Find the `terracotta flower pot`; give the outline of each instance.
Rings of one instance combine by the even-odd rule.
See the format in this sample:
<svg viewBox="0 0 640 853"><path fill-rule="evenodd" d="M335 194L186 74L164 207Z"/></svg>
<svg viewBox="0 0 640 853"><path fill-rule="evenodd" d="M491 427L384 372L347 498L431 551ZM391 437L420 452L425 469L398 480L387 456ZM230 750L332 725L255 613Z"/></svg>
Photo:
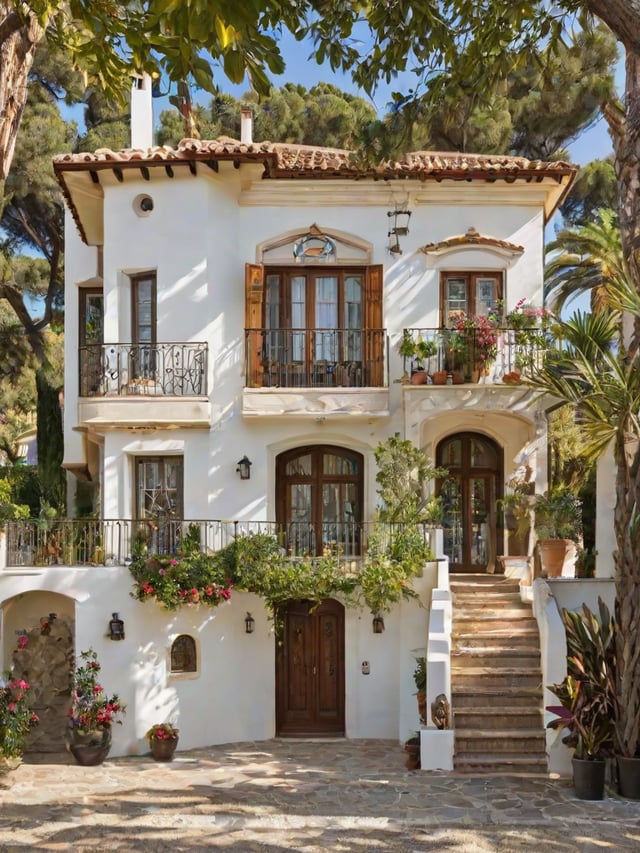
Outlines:
<svg viewBox="0 0 640 853"><path fill-rule="evenodd" d="M179 738L176 736L175 738L159 739L155 738L151 739L150 744L153 758L157 761L172 761L176 750Z"/></svg>
<svg viewBox="0 0 640 853"><path fill-rule="evenodd" d="M78 764L85 766L95 766L101 764L107 757L111 747L111 728L106 728L100 730L85 732L74 729L70 730L67 737L67 747Z"/></svg>

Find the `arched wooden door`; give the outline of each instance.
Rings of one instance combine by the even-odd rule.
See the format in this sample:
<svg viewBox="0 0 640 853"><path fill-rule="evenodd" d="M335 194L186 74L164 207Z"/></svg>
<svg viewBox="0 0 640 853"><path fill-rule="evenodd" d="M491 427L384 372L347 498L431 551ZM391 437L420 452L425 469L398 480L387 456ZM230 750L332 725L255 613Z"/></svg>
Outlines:
<svg viewBox="0 0 640 853"><path fill-rule="evenodd" d="M498 535L496 503L502 496L503 472L502 451L495 441L483 435L469 432L451 435L439 443L436 453L437 465L448 469L448 477L440 483L439 492L444 504L444 552L449 558L451 572L481 572L494 571L498 549L502 537Z"/></svg>
<svg viewBox="0 0 640 853"><path fill-rule="evenodd" d="M284 621L282 641L276 646L276 735L285 737L320 736L340 736L345 734L344 647L344 608L338 601L326 600L316 607L307 601L292 601L282 609L280 616Z"/></svg>

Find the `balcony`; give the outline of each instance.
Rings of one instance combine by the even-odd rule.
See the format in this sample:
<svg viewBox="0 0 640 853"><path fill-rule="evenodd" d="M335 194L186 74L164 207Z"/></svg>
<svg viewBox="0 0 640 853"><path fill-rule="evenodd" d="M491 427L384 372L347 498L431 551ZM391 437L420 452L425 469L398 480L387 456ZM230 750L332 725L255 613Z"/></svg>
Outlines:
<svg viewBox="0 0 640 853"><path fill-rule="evenodd" d="M199 538L201 553L208 554L223 549L239 537L260 533L275 536L284 553L293 559L305 556L317 557L326 549L331 549L348 563L360 557L366 549L368 539L375 526L377 532L383 531L382 546L390 547L403 525L342 522L326 523L319 528L306 522L284 524L266 521L192 520L150 518L138 520L124 519L99 520L95 519L31 519L6 522L5 565L0 567L16 571L49 567L119 566L129 564L134 553L177 554L183 536L188 533L191 541ZM435 551L434 528L422 524L422 536L431 549Z"/></svg>
<svg viewBox="0 0 640 853"><path fill-rule="evenodd" d="M151 344L129 343L110 344L106 343L79 347L79 395L78 418L80 426L136 426L141 424L163 426L204 426L209 424L210 416L207 386L208 350L207 343L157 343Z"/></svg>
<svg viewBox="0 0 640 853"><path fill-rule="evenodd" d="M423 349L433 354L424 356L421 361L415 358L404 357L404 371L411 385L442 385L477 384L497 386L514 386L541 368L547 353L554 345L546 330L539 328L514 329L500 328L492 329L490 339L480 330L422 329L405 329L404 335L414 343L423 342Z"/></svg>
<svg viewBox="0 0 640 853"><path fill-rule="evenodd" d="M386 330L322 329L272 329L245 329L245 385L243 397L243 415L247 417L268 415L365 416L388 415L388 346Z"/></svg>

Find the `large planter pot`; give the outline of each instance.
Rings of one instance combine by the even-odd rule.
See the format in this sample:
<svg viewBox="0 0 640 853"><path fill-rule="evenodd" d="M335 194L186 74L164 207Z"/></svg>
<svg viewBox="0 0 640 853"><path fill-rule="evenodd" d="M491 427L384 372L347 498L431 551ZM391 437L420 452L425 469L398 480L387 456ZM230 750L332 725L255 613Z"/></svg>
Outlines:
<svg viewBox="0 0 640 853"><path fill-rule="evenodd" d="M606 761L603 759L581 759L572 757L574 787L577 798L585 800L602 800L604 797Z"/></svg>
<svg viewBox="0 0 640 853"><path fill-rule="evenodd" d="M111 748L111 728L104 729L84 733L72 728L67 735L67 747L78 764L85 766L93 766L101 764L106 758Z"/></svg>
<svg viewBox="0 0 640 853"><path fill-rule="evenodd" d="M640 799L640 757L627 757L619 755L616 756L619 793L626 798L635 799Z"/></svg>
<svg viewBox="0 0 640 853"><path fill-rule="evenodd" d="M418 739L413 738L405 743L404 749L406 753L405 765L409 770L420 769L420 743Z"/></svg>
<svg viewBox="0 0 640 853"><path fill-rule="evenodd" d="M176 750L178 742L178 737L174 738L166 739L159 739L155 738L151 739L150 744L153 758L157 761L172 761Z"/></svg>
<svg viewBox="0 0 640 853"><path fill-rule="evenodd" d="M562 539L548 539L546 540L540 540L537 545L542 574L548 577L574 577L575 544L572 540Z"/></svg>

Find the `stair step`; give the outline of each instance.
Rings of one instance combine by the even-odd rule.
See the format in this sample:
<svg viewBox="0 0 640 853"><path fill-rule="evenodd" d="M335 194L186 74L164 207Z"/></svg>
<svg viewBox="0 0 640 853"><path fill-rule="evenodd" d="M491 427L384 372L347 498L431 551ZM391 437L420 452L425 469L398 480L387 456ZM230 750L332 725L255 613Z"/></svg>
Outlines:
<svg viewBox="0 0 640 853"><path fill-rule="evenodd" d="M533 756L506 756L482 755L478 754L473 756L454 756L454 768L457 772L470 774L513 773L520 773L542 775L548 775L546 755L537 758Z"/></svg>
<svg viewBox="0 0 640 853"><path fill-rule="evenodd" d="M540 652L534 648L530 649L462 648L453 648L451 656L451 667L457 671L470 667L474 668L481 667L485 669L491 668L495 671L510 670L519 667L528 673L533 669L540 669Z"/></svg>
<svg viewBox="0 0 640 853"><path fill-rule="evenodd" d="M510 687L540 689L542 678L540 668L529 670L525 672L519 669L507 668L501 671L489 670L482 668L471 668L457 669L452 668L452 676L457 687L473 687L477 690L480 686L497 687L505 688Z"/></svg>
<svg viewBox="0 0 640 853"><path fill-rule="evenodd" d="M541 689L540 684L533 687L514 686L476 685L460 686L452 679L452 705L455 716L459 709L466 709L478 707L501 709L507 704L511 707L536 708L541 708Z"/></svg>
<svg viewBox="0 0 640 853"><path fill-rule="evenodd" d="M528 753L536 752L540 754L545 753L546 739L545 733L541 726L534 729L494 729L489 731L480 729L461 729L456 719L455 738L455 752L461 754L493 753L497 754L508 753Z"/></svg>
<svg viewBox="0 0 640 853"><path fill-rule="evenodd" d="M456 729L469 730L480 730L490 733L500 730L512 731L525 729L543 731L543 718L542 711L529 705L510 708L488 707L459 707L454 713L454 724Z"/></svg>
<svg viewBox="0 0 640 853"><path fill-rule="evenodd" d="M494 629L480 635L474 632L462 631L452 632L452 639L454 643L459 643L471 647L485 647L494 645L503 640L512 647L533 645L536 649L539 648L539 638L537 630L530 626L519 626L511 632L506 629Z"/></svg>

